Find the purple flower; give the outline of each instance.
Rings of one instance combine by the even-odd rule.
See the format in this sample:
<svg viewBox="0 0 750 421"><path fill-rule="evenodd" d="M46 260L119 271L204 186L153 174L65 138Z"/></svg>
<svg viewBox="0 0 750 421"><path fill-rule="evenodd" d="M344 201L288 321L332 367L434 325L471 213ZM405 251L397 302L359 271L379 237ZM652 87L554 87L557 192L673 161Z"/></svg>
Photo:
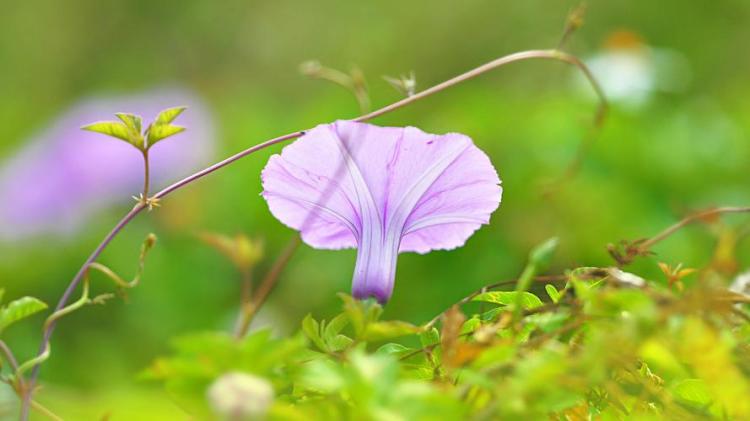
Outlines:
<svg viewBox="0 0 750 421"><path fill-rule="evenodd" d="M416 252L421 254L438 249L453 249L461 246L481 225L489 222L490 215L499 205L502 191L499 178L487 155L475 146L469 137L460 134L432 135L415 128L382 127L347 121L339 121L332 124L318 126L271 158L262 173L263 194L273 215L283 223L301 232L302 239L312 247L326 249L358 248L352 291L355 298L373 297L383 304L390 298L394 284L397 256L399 252Z"/></svg>
<svg viewBox="0 0 750 421"><path fill-rule="evenodd" d="M107 138L97 133L82 131L80 126L94 121L110 119L114 112L127 112L141 115L147 124L163 109L183 104L189 108L180 116L180 124L187 127L187 131L155 145L150 153L152 185L156 186L188 175L210 161L213 149L214 132L209 114L204 104L189 91L173 89L163 89L137 95L89 99L76 104L53 122L44 130L31 138L18 153L0 165L0 232L0 239L11 240L48 232L64 234L73 233L85 221L98 211L117 203L132 202L131 196L139 194L143 181L143 165L141 153L125 142Z"/></svg>

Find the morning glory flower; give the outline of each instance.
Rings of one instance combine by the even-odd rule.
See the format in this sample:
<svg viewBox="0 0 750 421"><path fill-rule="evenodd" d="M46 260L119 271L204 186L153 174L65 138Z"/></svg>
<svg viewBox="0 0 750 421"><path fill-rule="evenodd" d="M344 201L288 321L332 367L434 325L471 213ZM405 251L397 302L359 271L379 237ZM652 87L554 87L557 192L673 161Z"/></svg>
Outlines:
<svg viewBox="0 0 750 421"><path fill-rule="evenodd" d="M0 226L0 241L17 240L43 234L72 234L97 212L119 203L132 204L131 196L139 194L143 181L143 158L137 150L125 142L105 138L99 134L80 130L83 124L109 119L116 112L136 113L149 122L163 109L176 106L188 106L187 110L180 116L180 124L187 127L187 131L154 146L150 153L152 185L157 186L190 174L211 160L214 147L214 129L208 108L194 93L181 89L168 88L128 95L99 97L84 100L73 105L42 130L20 144L21 148L8 159L0 163Z"/></svg>
<svg viewBox="0 0 750 421"><path fill-rule="evenodd" d="M421 254L440 249L447 250L459 247L482 225L489 223L490 214L499 206L502 191L499 178L488 156L473 144L469 137L454 133L442 135L428 134L416 128L381 127L347 120L318 126L271 158L262 173L263 194L273 215L287 226L300 231L303 241L314 248L327 249L357 248L357 259L354 271L352 291L354 297L361 299L372 297L381 303L388 302L394 286L397 257L400 252L416 252Z"/></svg>

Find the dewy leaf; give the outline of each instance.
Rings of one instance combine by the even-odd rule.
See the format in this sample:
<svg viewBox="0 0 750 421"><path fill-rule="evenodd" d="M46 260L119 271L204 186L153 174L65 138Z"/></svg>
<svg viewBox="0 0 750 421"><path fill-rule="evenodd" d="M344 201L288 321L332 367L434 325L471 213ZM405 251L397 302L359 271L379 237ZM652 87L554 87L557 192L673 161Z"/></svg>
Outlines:
<svg viewBox="0 0 750 421"><path fill-rule="evenodd" d="M147 141L148 147L152 146L159 141L182 132L185 130L185 127L169 124L155 124L150 126L147 133Z"/></svg>
<svg viewBox="0 0 750 421"><path fill-rule="evenodd" d="M188 108L184 106L179 106L171 108L163 110L159 113L154 122L154 125L166 125L170 123L176 119L181 113Z"/></svg>
<svg viewBox="0 0 750 421"><path fill-rule="evenodd" d="M114 137L125 141L132 144L129 134L127 126L120 122L114 122L104 121L102 122L96 122L81 127L82 130L86 130Z"/></svg>
<svg viewBox="0 0 750 421"><path fill-rule="evenodd" d="M518 292L512 291L494 291L483 293L474 297L472 301L479 301L503 305L506 306L514 304L516 301ZM534 294L527 292L521 292L522 296L521 297L522 307L525 309L532 309L542 305L542 301Z"/></svg>
<svg viewBox="0 0 750 421"><path fill-rule="evenodd" d="M0 310L0 333L6 328L12 324L36 313L44 310L48 307L45 303L33 297L29 297L27 296L11 302Z"/></svg>

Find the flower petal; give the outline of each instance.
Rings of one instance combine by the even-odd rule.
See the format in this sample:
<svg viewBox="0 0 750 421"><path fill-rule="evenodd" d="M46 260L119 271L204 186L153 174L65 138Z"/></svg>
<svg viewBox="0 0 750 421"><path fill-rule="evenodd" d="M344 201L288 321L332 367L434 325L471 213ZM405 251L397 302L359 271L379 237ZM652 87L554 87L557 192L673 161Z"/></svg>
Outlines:
<svg viewBox="0 0 750 421"><path fill-rule="evenodd" d="M262 175L264 194L272 213L285 224L300 231L304 241L316 248L332 248L359 247L353 282L353 294L360 299L371 295L383 303L389 298L394 285L397 252L406 251L427 252L433 249L448 249L460 246L483 224L488 223L490 214L498 207L501 196L500 181L488 157L466 136L458 134L432 135L412 127L400 128L381 127L348 121L339 121L332 124L318 126L271 158Z"/></svg>

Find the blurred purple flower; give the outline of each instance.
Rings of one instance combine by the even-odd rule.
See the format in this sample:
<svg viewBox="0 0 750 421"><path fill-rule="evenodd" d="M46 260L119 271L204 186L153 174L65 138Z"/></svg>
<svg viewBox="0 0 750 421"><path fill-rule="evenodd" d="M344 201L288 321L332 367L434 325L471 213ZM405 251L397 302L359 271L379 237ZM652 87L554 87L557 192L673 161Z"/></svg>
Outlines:
<svg viewBox="0 0 750 421"><path fill-rule="evenodd" d="M0 235L0 239L11 240L44 233L70 234L95 213L114 204L132 201L131 196L139 193L143 180L143 165L141 153L125 142L105 138L99 134L80 130L83 124L110 119L114 112L127 112L141 115L146 125L163 109L183 104L189 108L180 117L180 124L188 127L186 132L155 145L150 153L152 184L157 186L190 174L209 161L212 155L214 143L214 130L207 107L190 91L175 89L162 89L134 95L93 98L78 103L54 121L49 127L30 139L18 153L0 165Z"/></svg>
<svg viewBox="0 0 750 421"><path fill-rule="evenodd" d="M318 126L271 158L262 173L263 194L273 215L283 223L301 232L302 239L312 247L325 249L358 248L352 291L355 298L373 297L383 304L390 298L394 284L397 256L399 252L425 253L437 249L451 249L459 247L483 224L488 224L491 213L499 206L502 191L499 178L487 155L475 146L469 137L459 134L432 135L415 128L382 127L361 123L339 121L332 124Z"/></svg>

